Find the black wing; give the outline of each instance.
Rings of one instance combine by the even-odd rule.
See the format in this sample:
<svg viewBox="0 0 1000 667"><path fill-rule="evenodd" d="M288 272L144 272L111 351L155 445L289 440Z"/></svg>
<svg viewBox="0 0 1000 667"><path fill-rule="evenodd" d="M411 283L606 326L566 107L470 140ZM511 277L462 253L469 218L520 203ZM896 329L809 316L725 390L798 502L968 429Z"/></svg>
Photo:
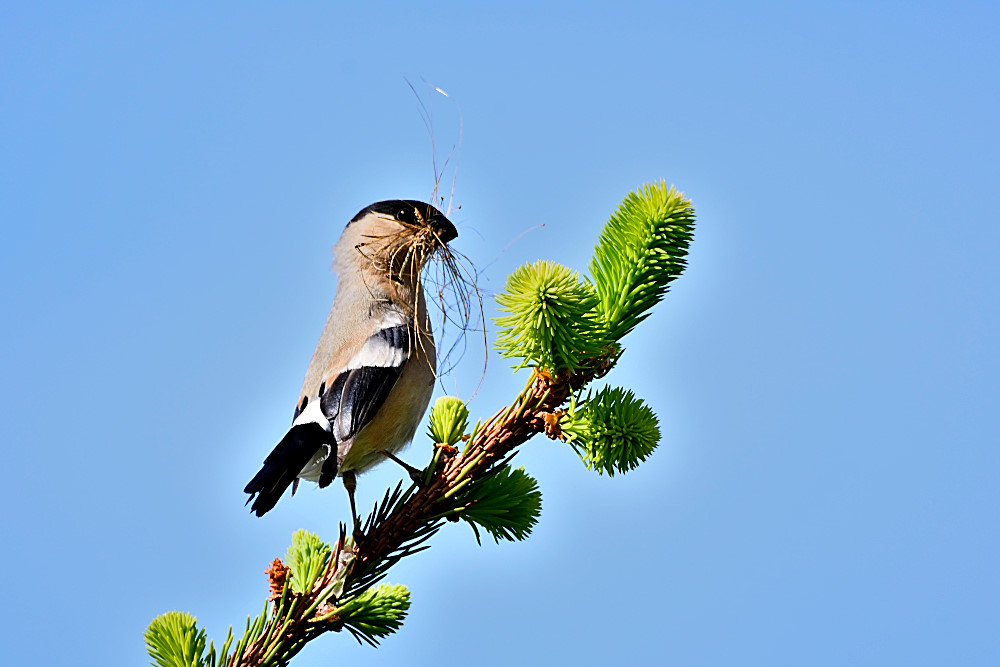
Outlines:
<svg viewBox="0 0 1000 667"><path fill-rule="evenodd" d="M315 421L294 425L265 460L263 467L244 489L253 502L252 509L259 517L270 510L322 446L330 445L330 454L322 466L319 481L319 487L327 487L338 474L338 443L348 441L373 419L385 401L402 372L403 367L410 357L412 326L408 323L382 329L373 334L341 373L330 384L320 398L320 408L329 423L332 433ZM296 411L296 418L306 405L304 401Z"/></svg>
<svg viewBox="0 0 1000 667"><path fill-rule="evenodd" d="M374 418L393 388L410 356L413 328L409 323L396 326L381 329L368 339L362 349L348 365L347 369L340 373L321 397L321 410L330 422L333 433L339 443L352 438Z"/></svg>
<svg viewBox="0 0 1000 667"><path fill-rule="evenodd" d="M323 444L330 445L332 454L330 458L336 461L336 443L332 435L316 423L307 423L293 426L265 460L261 469L243 490L251 496L247 502L253 501L252 510L258 517L272 509L285 491Z"/></svg>

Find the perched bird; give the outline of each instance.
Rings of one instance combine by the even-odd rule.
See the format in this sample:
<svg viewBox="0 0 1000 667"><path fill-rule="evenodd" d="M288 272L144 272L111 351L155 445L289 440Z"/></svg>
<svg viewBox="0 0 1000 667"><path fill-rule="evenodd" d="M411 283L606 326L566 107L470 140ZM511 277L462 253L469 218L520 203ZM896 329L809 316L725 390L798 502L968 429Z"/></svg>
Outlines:
<svg viewBox="0 0 1000 667"><path fill-rule="evenodd" d="M358 524L354 498L356 475L393 456L412 439L431 396L435 379L436 351L420 277L425 262L458 235L454 226L436 207L414 200L389 200L366 206L350 221L333 250L333 268L339 278L333 305L310 363L294 412L292 427L267 457L261 469L245 488L252 511L259 517L271 509L291 484L294 493L300 479L317 482L322 489L340 475L348 491L355 528Z"/></svg>

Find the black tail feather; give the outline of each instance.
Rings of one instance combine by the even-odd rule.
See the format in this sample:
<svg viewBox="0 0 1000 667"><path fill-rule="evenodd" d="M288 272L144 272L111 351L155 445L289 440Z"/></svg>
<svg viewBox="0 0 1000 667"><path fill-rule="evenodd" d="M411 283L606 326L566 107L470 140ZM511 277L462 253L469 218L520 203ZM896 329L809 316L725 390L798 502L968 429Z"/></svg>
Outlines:
<svg viewBox="0 0 1000 667"><path fill-rule="evenodd" d="M291 484L309 461L323 445L330 445L332 449L332 458L336 461L336 444L333 436L316 423L307 423L294 426L283 438L265 460L262 468L246 486L244 491L250 495L247 503L253 502L251 510L259 517L274 507L284 492Z"/></svg>

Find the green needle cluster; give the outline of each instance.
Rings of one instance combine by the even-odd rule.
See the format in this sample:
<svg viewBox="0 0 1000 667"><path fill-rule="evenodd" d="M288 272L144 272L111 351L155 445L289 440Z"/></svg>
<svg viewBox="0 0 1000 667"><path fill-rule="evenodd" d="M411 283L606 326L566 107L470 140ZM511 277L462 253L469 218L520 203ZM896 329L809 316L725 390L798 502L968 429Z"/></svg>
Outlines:
<svg viewBox="0 0 1000 667"><path fill-rule="evenodd" d="M598 299L592 287L580 279L579 274L554 262L543 260L519 267L508 277L504 292L495 297L501 311L509 314L495 319L499 329L496 346L504 357L524 359L519 367L530 365L556 372L563 369L573 371L581 368L586 359L598 356L607 343L602 333L596 310Z"/></svg>
<svg viewBox="0 0 1000 667"><path fill-rule="evenodd" d="M611 339L618 341L649 315L649 309L661 300L671 282L684 271L689 243L693 239L694 211L690 201L682 194L662 181L657 184L648 184L639 190L629 193L605 226L589 267L595 290L600 301L601 319Z"/></svg>
<svg viewBox="0 0 1000 667"><path fill-rule="evenodd" d="M359 640L377 646L379 640L396 631L402 624L410 605L410 593L404 585L382 584L376 587L368 589L354 598L347 601L336 610L337 623L341 624Z"/></svg>
<svg viewBox="0 0 1000 667"><path fill-rule="evenodd" d="M579 405L572 405L559 421L564 438L577 449L588 468L613 476L617 472L623 473L635 468L650 455L659 442L660 434L657 418L651 409L631 392L620 388L605 388Z"/></svg>
<svg viewBox="0 0 1000 667"><path fill-rule="evenodd" d="M463 436L468 425L469 411L461 399L451 396L444 396L437 399L432 407L429 420L429 435L434 443L453 445Z"/></svg>
<svg viewBox="0 0 1000 667"><path fill-rule="evenodd" d="M148 651L158 667L201 667L205 666L204 652L207 640L206 631L197 629L197 619L189 613L173 611L158 616L150 623L145 632L145 639Z"/></svg>
<svg viewBox="0 0 1000 667"><path fill-rule="evenodd" d="M330 546L315 535L304 530L298 530L292 536L292 543L287 552L287 559L288 565L291 569L291 581L290 585L293 592L300 594L308 593L312 588L321 572L325 567L332 552Z"/></svg>
<svg viewBox="0 0 1000 667"><path fill-rule="evenodd" d="M502 539L512 541L525 539L539 519L541 508L541 494L536 480L526 473L523 468L513 469L508 465L501 465L471 484L461 498L464 509L459 515L473 528L477 541L481 543L479 527L488 532L497 543Z"/></svg>
<svg viewBox="0 0 1000 667"><path fill-rule="evenodd" d="M590 367L603 355L613 354L619 349L616 343L648 316L651 308L663 297L672 281L684 271L688 247L693 237L694 209L682 193L661 182L647 185L628 195L605 225L589 266L590 279L584 280L569 268L544 260L521 266L508 277L504 290L495 299L504 315L496 319L498 327L497 349L506 357L523 359L518 367L533 366L556 373L563 370L573 372Z"/></svg>

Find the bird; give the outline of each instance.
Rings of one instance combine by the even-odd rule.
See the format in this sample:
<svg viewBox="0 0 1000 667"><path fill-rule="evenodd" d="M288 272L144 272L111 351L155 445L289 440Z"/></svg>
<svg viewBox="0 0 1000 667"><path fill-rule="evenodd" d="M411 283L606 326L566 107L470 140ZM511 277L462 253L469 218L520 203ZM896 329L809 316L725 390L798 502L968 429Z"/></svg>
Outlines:
<svg viewBox="0 0 1000 667"><path fill-rule="evenodd" d="M430 400L436 378L436 349L420 276L424 265L437 252L448 252L447 244L459 236L453 223L433 205L414 200L387 200L368 205L350 220L333 249L333 269L337 276L337 286L331 310L309 364L289 430L265 459L261 468L245 487L252 513L260 517L273 508L290 485L294 496L300 480L313 481L324 489L340 476L347 490L356 533L359 528L354 496L356 476L389 457L414 471L394 455L411 441Z"/></svg>

